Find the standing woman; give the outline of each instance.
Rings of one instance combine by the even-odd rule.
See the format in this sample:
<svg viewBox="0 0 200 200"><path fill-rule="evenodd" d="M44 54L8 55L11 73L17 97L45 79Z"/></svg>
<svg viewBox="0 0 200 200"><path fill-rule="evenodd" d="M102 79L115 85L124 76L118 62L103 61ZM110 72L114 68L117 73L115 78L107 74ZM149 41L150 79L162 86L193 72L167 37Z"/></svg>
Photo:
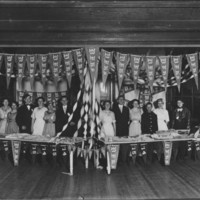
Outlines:
<svg viewBox="0 0 200 200"><path fill-rule="evenodd" d="M140 108L139 100L135 99L130 102L129 103L129 107L131 108L129 112L131 122L129 128L129 136L136 136L141 135L141 120L142 110Z"/></svg>
<svg viewBox="0 0 200 200"><path fill-rule="evenodd" d="M13 101L11 105L11 109L13 109L8 113L7 120L8 126L7 124L6 134L19 133L19 128L16 122L16 118L17 114L18 103L14 101Z"/></svg>
<svg viewBox="0 0 200 200"><path fill-rule="evenodd" d="M158 106L159 107L155 109L154 112L157 116L158 129L159 131L164 130L168 130L169 115L167 110L163 107L164 105L163 99L159 99L157 100Z"/></svg>
<svg viewBox="0 0 200 200"><path fill-rule="evenodd" d="M56 133L55 130L55 121L56 119L55 110L52 102L49 101L47 104L47 106L48 110L45 112L44 116L43 120L44 118L45 123L43 133L44 136L47 136L54 137Z"/></svg>
<svg viewBox="0 0 200 200"><path fill-rule="evenodd" d="M110 111L111 105L110 101L105 101L104 104L105 109L104 110L100 112L100 120L102 124L101 131L101 136L104 137L112 137L116 135L116 127L115 123L116 123L114 112Z"/></svg>
<svg viewBox="0 0 200 200"><path fill-rule="evenodd" d="M47 109L44 105L44 101L45 101L43 97L38 97L36 103L37 101L38 107L35 108L32 114L32 129L33 135L42 135L44 128L45 123L44 119L44 115L47 110Z"/></svg>
<svg viewBox="0 0 200 200"><path fill-rule="evenodd" d="M8 99L5 98L3 101L3 105L0 109L0 134L4 134L6 133L7 123L7 116L8 114L11 110L10 106L9 108L9 103Z"/></svg>

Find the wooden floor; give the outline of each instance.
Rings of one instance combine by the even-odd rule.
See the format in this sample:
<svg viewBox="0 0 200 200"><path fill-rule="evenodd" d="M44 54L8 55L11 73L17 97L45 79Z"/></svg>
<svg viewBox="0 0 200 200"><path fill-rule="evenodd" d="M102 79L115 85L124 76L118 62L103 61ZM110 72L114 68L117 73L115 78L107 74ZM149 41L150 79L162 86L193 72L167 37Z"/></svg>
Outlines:
<svg viewBox="0 0 200 200"><path fill-rule="evenodd" d="M74 176L69 176L61 173L66 170L64 166L62 167L55 165L51 166L47 163L41 164L30 164L25 160L21 162L19 167L13 167L9 161L4 161L0 160L0 199L81 199L200 199L200 161L191 161L193 160L180 161L173 163L168 167L162 166L157 162L146 166L142 163L137 162L135 166L132 165L122 164L117 169L112 171L111 175L107 175L105 170L98 170L94 168L92 163L89 164L89 169L86 170L82 161L78 160L74 169Z"/></svg>

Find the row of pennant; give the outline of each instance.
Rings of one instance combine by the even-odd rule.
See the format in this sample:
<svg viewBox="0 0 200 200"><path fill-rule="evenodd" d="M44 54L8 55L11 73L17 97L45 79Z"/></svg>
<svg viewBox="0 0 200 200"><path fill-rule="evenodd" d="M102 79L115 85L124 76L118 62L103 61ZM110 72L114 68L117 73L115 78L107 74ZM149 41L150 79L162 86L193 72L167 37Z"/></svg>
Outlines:
<svg viewBox="0 0 200 200"><path fill-rule="evenodd" d="M27 55L23 54L0 54L0 71L4 59L6 70L7 86L9 86L10 79L13 72L13 67L15 62L17 69L17 80L20 85L25 74L25 67L27 63L28 74L30 78L31 87L33 88L34 80L36 74L37 64L39 67L39 71L43 85L45 85L48 65L50 62L50 67L55 84L57 84L59 79L59 74L61 70L62 66L61 62L63 58L64 70L69 88L71 87L72 71L72 67L75 63L76 68L78 72L81 83L83 82L84 76L84 68L88 66L90 74L92 83L97 80L99 65L99 61L101 62L102 76L102 80L105 85L110 70L114 60L116 67L119 89L121 89L122 84L126 70L127 66L130 65L132 70L132 76L135 87L138 80L140 68L143 62L145 65L149 85L152 91L153 90L153 86L156 64L156 59L160 60L159 61L159 65L161 69L163 81L166 89L167 84L169 68L170 62L177 82L177 84L180 91L181 78L182 66L182 61L183 55L172 56L146 56L138 55L124 54L117 52L109 52L103 49L100 50L99 47L84 47L86 48L77 49L69 51L65 51L56 53ZM193 74L197 86L198 88L198 62L199 56L197 52L192 54L186 54L187 60Z"/></svg>

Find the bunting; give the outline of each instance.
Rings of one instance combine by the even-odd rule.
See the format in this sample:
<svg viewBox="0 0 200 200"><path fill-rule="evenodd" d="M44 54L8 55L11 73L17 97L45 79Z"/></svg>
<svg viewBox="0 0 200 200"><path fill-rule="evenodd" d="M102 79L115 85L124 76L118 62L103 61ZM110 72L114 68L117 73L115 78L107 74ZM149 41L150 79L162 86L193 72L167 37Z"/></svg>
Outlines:
<svg viewBox="0 0 200 200"><path fill-rule="evenodd" d="M21 90L22 86L22 80L24 75L25 63L26 59L26 55L19 54L18 56L18 54L16 55L15 56L17 66L18 74L17 80L19 89Z"/></svg>
<svg viewBox="0 0 200 200"><path fill-rule="evenodd" d="M113 52L109 52L105 50L102 49L101 52L101 59L102 75L102 79L104 86L106 83L106 82L111 66L113 56Z"/></svg>
<svg viewBox="0 0 200 200"><path fill-rule="evenodd" d="M167 87L168 76L169 70L169 56L159 56L160 65L163 79L164 85L165 87L165 91Z"/></svg>
<svg viewBox="0 0 200 200"><path fill-rule="evenodd" d="M178 56L171 56L171 61L172 67L174 74L174 75L176 79L177 84L179 92L180 92L181 75L182 69L182 56L180 55Z"/></svg>
<svg viewBox="0 0 200 200"><path fill-rule="evenodd" d="M118 52L117 51L116 58L117 71L118 77L118 79L119 91L121 88L124 77L125 71L129 61L128 56L128 54L122 54Z"/></svg>
<svg viewBox="0 0 200 200"><path fill-rule="evenodd" d="M34 82L35 73L37 61L37 55L27 55L27 65L29 73L30 81L31 90L32 88L33 90Z"/></svg>
<svg viewBox="0 0 200 200"><path fill-rule="evenodd" d="M39 68L40 68L41 80L44 88L46 81L46 74L47 66L48 54L39 54L38 56Z"/></svg>
<svg viewBox="0 0 200 200"><path fill-rule="evenodd" d="M146 56L146 65L147 75L149 82L149 84L151 92L153 92L153 84L154 80L155 68L156 57L154 56Z"/></svg>
<svg viewBox="0 0 200 200"><path fill-rule="evenodd" d="M98 72L98 62L99 52L99 48L97 47L85 47L86 55L88 64L91 77L92 83L97 80Z"/></svg>
<svg viewBox="0 0 200 200"><path fill-rule="evenodd" d="M72 51L66 51L62 52L62 53L64 60L65 71L68 84L69 88L71 88L72 71L72 64L73 62Z"/></svg>
<svg viewBox="0 0 200 200"><path fill-rule="evenodd" d="M196 53L192 54L186 54L187 60L189 65L194 77L197 88L198 90L198 69L199 71L198 62L198 54Z"/></svg>
<svg viewBox="0 0 200 200"><path fill-rule="evenodd" d="M134 87L136 90L137 86L137 83L139 75L139 70L141 62L141 60L142 56L136 55L131 55L131 61L130 59L131 64L132 74L134 83Z"/></svg>
<svg viewBox="0 0 200 200"><path fill-rule="evenodd" d="M9 87L11 75L13 71L14 59L14 54L5 54L5 59L6 73L7 85L7 89Z"/></svg>

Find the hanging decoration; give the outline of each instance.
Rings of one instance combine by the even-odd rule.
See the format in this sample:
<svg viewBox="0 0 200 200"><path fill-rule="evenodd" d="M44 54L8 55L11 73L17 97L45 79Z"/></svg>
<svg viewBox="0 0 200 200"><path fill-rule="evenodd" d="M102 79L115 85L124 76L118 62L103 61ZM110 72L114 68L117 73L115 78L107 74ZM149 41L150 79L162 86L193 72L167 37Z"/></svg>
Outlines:
<svg viewBox="0 0 200 200"><path fill-rule="evenodd" d="M189 65L194 77L197 88L198 90L198 69L199 71L198 62L198 54L196 53L192 54L186 54L187 60Z"/></svg>
<svg viewBox="0 0 200 200"><path fill-rule="evenodd" d="M98 72L98 62L99 52L99 48L97 47L85 47L86 55L89 68L92 82L92 84L97 80Z"/></svg>
<svg viewBox="0 0 200 200"><path fill-rule="evenodd" d="M156 57L154 56L146 56L146 67L147 75L148 79L151 92L153 92L153 84L154 80L155 68Z"/></svg>
<svg viewBox="0 0 200 200"><path fill-rule="evenodd" d="M74 50L73 53L75 62L78 72L81 83L85 82L84 81L83 79L84 75L84 63L85 65L84 52L82 48L80 49Z"/></svg>
<svg viewBox="0 0 200 200"><path fill-rule="evenodd" d="M119 91L121 88L124 77L125 71L129 61L128 56L128 54L122 54L118 52L117 52L116 56L116 60L117 70L118 77Z"/></svg>
<svg viewBox="0 0 200 200"><path fill-rule="evenodd" d="M180 92L181 75L182 69L182 55L178 55L180 56L171 56L171 61L172 67L174 74L174 75L176 79L177 84L179 92Z"/></svg>
<svg viewBox="0 0 200 200"><path fill-rule="evenodd" d="M71 88L72 71L72 66L73 62L72 51L66 51L62 52L62 53L64 61L65 71L68 84L69 88Z"/></svg>
<svg viewBox="0 0 200 200"><path fill-rule="evenodd" d="M169 58L171 57L167 56L159 56L159 60L162 74L164 84L165 88L165 92L167 88L168 75L169 71Z"/></svg>
<svg viewBox="0 0 200 200"><path fill-rule="evenodd" d="M41 80L44 88L46 81L46 72L47 68L48 54L39 54L38 56L39 68L40 68Z"/></svg>
<svg viewBox="0 0 200 200"><path fill-rule="evenodd" d="M101 51L101 61L102 75L102 79L104 86L106 83L106 81L110 70L113 57L113 52L109 52L103 49Z"/></svg>
<svg viewBox="0 0 200 200"><path fill-rule="evenodd" d="M32 90L34 86L34 81L35 73L37 62L37 55L33 54L34 55L27 55L27 65L29 73L30 79L30 84Z"/></svg>
<svg viewBox="0 0 200 200"><path fill-rule="evenodd" d="M57 86L59 75L59 69L61 62L61 53L59 52L57 53L49 53L50 57L50 64L52 71L52 73L54 80L55 85Z"/></svg>
<svg viewBox="0 0 200 200"><path fill-rule="evenodd" d="M139 75L139 70L141 62L141 60L142 56L136 55L129 55L131 56L130 59L131 66L133 79L134 83L134 87L136 90L137 86L137 83Z"/></svg>
<svg viewBox="0 0 200 200"><path fill-rule="evenodd" d="M20 91L22 87L22 80L24 76L25 63L26 59L25 55L21 54L17 55L19 54L15 55L16 62L17 66L18 74L17 80L19 89Z"/></svg>
<svg viewBox="0 0 200 200"><path fill-rule="evenodd" d="M14 59L14 54L5 54L5 59L6 73L7 85L7 89L9 87L11 75L13 71Z"/></svg>
<svg viewBox="0 0 200 200"><path fill-rule="evenodd" d="M2 53L0 53L0 72L1 70L2 65L3 61L3 58L4 54Z"/></svg>

